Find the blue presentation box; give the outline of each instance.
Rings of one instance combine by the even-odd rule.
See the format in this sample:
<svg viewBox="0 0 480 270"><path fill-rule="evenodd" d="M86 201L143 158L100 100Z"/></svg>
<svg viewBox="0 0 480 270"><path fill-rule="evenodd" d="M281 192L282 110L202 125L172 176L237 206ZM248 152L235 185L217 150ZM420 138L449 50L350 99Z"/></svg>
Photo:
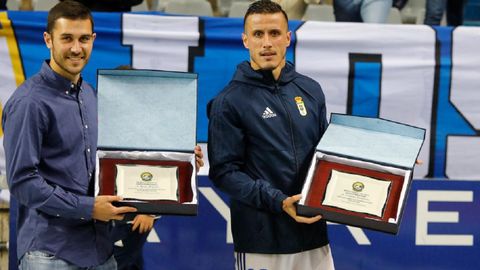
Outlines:
<svg viewBox="0 0 480 270"><path fill-rule="evenodd" d="M157 214L197 215L198 204L194 148L196 144L197 100L197 74L148 70L99 70L97 74L98 104L98 137L96 189L98 195L120 195L125 199L114 204L132 206L138 208L138 213ZM158 173L159 168L175 169L169 173L171 177ZM158 194L169 194L165 198Z"/></svg>
<svg viewBox="0 0 480 270"><path fill-rule="evenodd" d="M383 119L339 114L332 114L328 128L318 144L302 190L302 198L297 206L298 215L313 216L320 214L325 220L394 234L398 233L403 211L410 186L414 167L425 138L425 129Z"/></svg>

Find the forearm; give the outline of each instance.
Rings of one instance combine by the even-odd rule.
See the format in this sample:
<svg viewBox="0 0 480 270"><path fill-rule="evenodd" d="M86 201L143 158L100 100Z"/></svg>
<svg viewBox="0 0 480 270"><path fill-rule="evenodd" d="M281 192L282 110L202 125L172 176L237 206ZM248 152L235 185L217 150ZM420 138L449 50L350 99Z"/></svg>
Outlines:
<svg viewBox="0 0 480 270"><path fill-rule="evenodd" d="M38 210L39 211L52 216L76 219L91 219L92 217L94 198L89 196L76 194L68 191L58 186L53 186L49 184L41 177L35 174L28 177L22 177L17 174L13 181L10 181L10 190L12 194L19 202L21 204L29 208Z"/></svg>
<svg viewBox="0 0 480 270"><path fill-rule="evenodd" d="M262 179L253 179L243 172L239 171L232 171L217 177L214 181L215 185L221 190L226 193L232 198L240 201L253 207L271 212L278 213L282 211L282 201L288 197L278 189L274 188L270 183Z"/></svg>

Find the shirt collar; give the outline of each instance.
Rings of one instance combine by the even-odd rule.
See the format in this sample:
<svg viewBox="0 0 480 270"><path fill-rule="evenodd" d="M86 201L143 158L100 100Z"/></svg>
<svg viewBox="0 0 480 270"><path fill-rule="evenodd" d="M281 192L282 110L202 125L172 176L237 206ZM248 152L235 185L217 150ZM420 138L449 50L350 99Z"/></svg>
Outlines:
<svg viewBox="0 0 480 270"><path fill-rule="evenodd" d="M54 88L59 90L60 91L68 91L75 92L80 91L83 80L81 76L80 77L77 83L78 84L75 84L68 79L60 75L54 71L53 71L49 65L50 60L45 60L42 65L40 72L40 75Z"/></svg>

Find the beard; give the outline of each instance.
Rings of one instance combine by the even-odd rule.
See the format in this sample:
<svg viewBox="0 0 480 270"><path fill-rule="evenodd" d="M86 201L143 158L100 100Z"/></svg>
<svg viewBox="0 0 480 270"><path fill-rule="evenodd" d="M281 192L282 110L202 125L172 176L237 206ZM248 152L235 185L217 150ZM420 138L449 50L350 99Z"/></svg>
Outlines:
<svg viewBox="0 0 480 270"><path fill-rule="evenodd" d="M55 63L60 69L61 73L65 73L71 76L78 76L85 66L88 61L88 56L83 52L76 54L70 53L72 52L62 54L62 52L56 51L54 46L52 46L52 56ZM75 63L70 62L71 58L76 58L80 60Z"/></svg>

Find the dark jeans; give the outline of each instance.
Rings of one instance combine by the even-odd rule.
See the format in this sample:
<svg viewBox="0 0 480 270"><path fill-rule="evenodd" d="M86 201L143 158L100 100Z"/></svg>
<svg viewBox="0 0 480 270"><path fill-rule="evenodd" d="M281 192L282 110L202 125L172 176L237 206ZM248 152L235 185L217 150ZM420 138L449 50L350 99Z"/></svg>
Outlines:
<svg viewBox="0 0 480 270"><path fill-rule="evenodd" d="M149 232L142 234L138 233L138 231L131 232L132 225L123 223L116 222L116 223L112 231L112 238L114 242L116 242L121 239L123 246L114 245L114 255L118 266L118 270L143 270L143 246L146 241Z"/></svg>
<svg viewBox="0 0 480 270"><path fill-rule="evenodd" d="M450 26L458 26L463 24L463 19L465 0L427 0L425 20L424 23L428 25L440 25L441 20L444 12L446 11L447 23Z"/></svg>
<svg viewBox="0 0 480 270"><path fill-rule="evenodd" d="M392 4L392 0L334 0L333 3L335 19L339 22L355 22L378 23L386 23Z"/></svg>

